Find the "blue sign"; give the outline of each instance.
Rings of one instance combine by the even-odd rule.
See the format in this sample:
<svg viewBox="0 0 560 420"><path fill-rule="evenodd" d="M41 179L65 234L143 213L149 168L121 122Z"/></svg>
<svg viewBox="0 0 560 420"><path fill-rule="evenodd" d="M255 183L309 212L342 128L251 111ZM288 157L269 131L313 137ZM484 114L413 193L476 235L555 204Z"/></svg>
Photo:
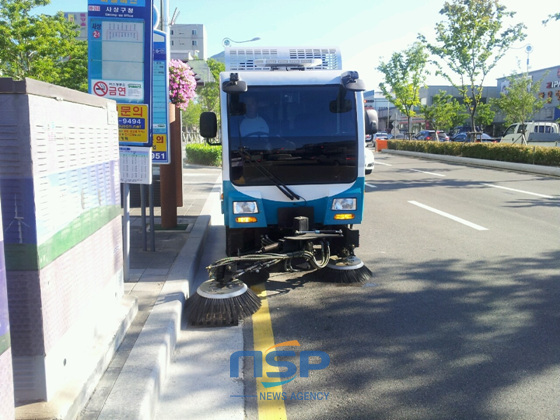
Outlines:
<svg viewBox="0 0 560 420"><path fill-rule="evenodd" d="M170 164L169 141L169 135L168 131L169 123L169 79L168 56L167 33L158 30L154 30L153 67L153 123L152 162L158 164Z"/></svg>
<svg viewBox="0 0 560 420"><path fill-rule="evenodd" d="M145 128L145 119L119 117L119 122L118 120L119 127L123 127L129 129L137 129L144 130Z"/></svg>
<svg viewBox="0 0 560 420"><path fill-rule="evenodd" d="M151 0L88 0L88 28L89 92L97 96L115 100L119 103L143 104L148 105L150 115L152 108L152 44L153 40L152 21L153 6ZM151 136L152 126L151 119L148 124L150 143L140 145L151 146Z"/></svg>

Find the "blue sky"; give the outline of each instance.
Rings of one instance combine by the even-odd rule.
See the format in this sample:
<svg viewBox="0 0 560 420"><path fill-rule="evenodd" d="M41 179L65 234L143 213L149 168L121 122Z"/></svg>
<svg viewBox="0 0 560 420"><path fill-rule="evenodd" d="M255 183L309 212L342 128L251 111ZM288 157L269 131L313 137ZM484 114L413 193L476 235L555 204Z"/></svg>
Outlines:
<svg viewBox="0 0 560 420"><path fill-rule="evenodd" d="M222 51L222 40L226 37L239 41L260 37L260 41L252 42L253 46L336 46L341 49L343 65L347 70L357 70L366 83L368 90L377 89L382 77L375 69L381 59L388 60L394 51L403 51L414 42L418 33L422 33L429 39L433 37L435 24L444 18L439 13L445 0L275 0L200 0L196 1L168 0L170 15L176 9L180 12L176 23L204 24L207 32L207 50L209 57ZM495 85L496 79L526 69L527 56L524 47L530 43L534 50L529 57L530 71L560 65L560 22L550 22L545 27L542 23L550 14L560 12L559 0L501 0L508 10L518 12L512 22L523 22L527 27L527 39L512 49L485 81L485 85ZM53 13L57 11L86 12L88 0L52 0L50 5L37 8L37 13ZM426 81L430 84L447 84L442 79L432 75ZM161 0L154 0L158 6Z"/></svg>

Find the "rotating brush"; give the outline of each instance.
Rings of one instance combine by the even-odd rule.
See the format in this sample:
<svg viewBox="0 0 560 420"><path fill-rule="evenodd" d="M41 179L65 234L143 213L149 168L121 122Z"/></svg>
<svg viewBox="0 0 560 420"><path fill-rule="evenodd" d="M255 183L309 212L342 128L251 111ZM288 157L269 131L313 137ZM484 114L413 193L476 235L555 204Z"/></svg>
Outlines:
<svg viewBox="0 0 560 420"><path fill-rule="evenodd" d="M343 258L335 257L331 258L325 269L332 275L326 277L336 283L364 283L371 279L373 274L360 258L353 255Z"/></svg>
<svg viewBox="0 0 560 420"><path fill-rule="evenodd" d="M188 321L190 325L208 327L233 326L238 325L240 320L250 316L260 308L261 302L257 295L243 282L237 279L230 281L225 284L214 279L210 279L201 284L198 288L195 294L191 296L188 300L190 307Z"/></svg>

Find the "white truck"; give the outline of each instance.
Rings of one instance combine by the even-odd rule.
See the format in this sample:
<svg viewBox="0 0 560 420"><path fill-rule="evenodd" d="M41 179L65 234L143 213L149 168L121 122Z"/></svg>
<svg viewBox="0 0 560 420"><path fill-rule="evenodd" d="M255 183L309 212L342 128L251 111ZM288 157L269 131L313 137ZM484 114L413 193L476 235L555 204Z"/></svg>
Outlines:
<svg viewBox="0 0 560 420"><path fill-rule="evenodd" d="M560 133L559 124L554 122L540 122L530 121L532 122L520 123L516 123L509 126L504 133L500 142L500 143L519 144L539 146L549 146L556 147L560 146Z"/></svg>
<svg viewBox="0 0 560 420"><path fill-rule="evenodd" d="M228 325L256 310L247 297L247 287L239 278L246 273L265 273L269 270L323 270L322 276L341 282L364 282L371 276L371 272L353 252L359 247L359 226L364 215L366 160L365 134L375 135L378 120L376 111L364 109L364 84L356 71L342 71L340 50L334 48L225 48L226 71L220 74L221 135L217 141L217 115L209 112L201 114L200 131L210 144L222 143L222 212L224 216L226 257L209 265L210 279L199 287L195 296L189 321L193 325ZM233 316L225 315L224 304L231 304Z"/></svg>

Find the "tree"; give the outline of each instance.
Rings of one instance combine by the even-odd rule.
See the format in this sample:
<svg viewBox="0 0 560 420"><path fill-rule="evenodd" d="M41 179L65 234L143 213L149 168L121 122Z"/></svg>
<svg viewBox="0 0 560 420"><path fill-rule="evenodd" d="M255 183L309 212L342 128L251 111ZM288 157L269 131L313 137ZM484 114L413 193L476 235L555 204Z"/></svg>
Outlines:
<svg viewBox="0 0 560 420"><path fill-rule="evenodd" d="M444 91L441 91L433 97L433 102L431 106L422 106L421 111L429 122L435 131L441 130L450 131L453 127L464 120L465 116L461 109L462 108L458 101Z"/></svg>
<svg viewBox="0 0 560 420"><path fill-rule="evenodd" d="M205 83L203 87L198 88L196 101L189 106L183 114L183 124L190 130L195 127L198 127L200 115L203 112L215 112L219 122L220 110L220 105L219 98L220 94L219 77L220 72L225 71L225 64L213 59L208 59L207 64L215 81Z"/></svg>
<svg viewBox="0 0 560 420"><path fill-rule="evenodd" d="M0 0L0 74L5 77L11 77L18 80L27 77L87 92L87 74L88 70L87 51L87 43L77 39L78 33L78 26L66 20L61 12L53 16L31 14L31 9L49 4L51 0Z"/></svg>
<svg viewBox="0 0 560 420"><path fill-rule="evenodd" d="M505 27L504 19L513 17L516 13L507 11L505 7L497 0L454 0L445 3L440 13L448 18L436 25L436 43L429 43L423 35L419 35L419 39L425 44L430 52L444 62L452 74L447 73L437 60L432 61L438 68L437 74L441 75L460 92L470 117L471 126L476 128L475 117L482 99L483 85L486 77L494 68L514 42L525 40L524 25L520 23L512 26ZM452 73L459 77L460 84L455 83Z"/></svg>
<svg viewBox="0 0 560 420"><path fill-rule="evenodd" d="M560 19L560 12L558 13L550 14L547 19L546 19L541 22L545 25L548 24L549 21L554 20L559 21Z"/></svg>
<svg viewBox="0 0 560 420"><path fill-rule="evenodd" d="M415 109L420 103L420 88L424 86L427 74L426 67L428 55L423 45L419 43L415 43L404 52L395 52L387 63L383 62L376 69L384 74L385 82L380 83L379 87L385 97L394 104L397 109L408 117L408 125L409 139L411 134L410 130L412 117L416 115Z"/></svg>
<svg viewBox="0 0 560 420"><path fill-rule="evenodd" d="M475 121L476 127L482 127L490 125L494 121L495 113L491 108L490 104L480 102L478 106L474 121Z"/></svg>
<svg viewBox="0 0 560 420"><path fill-rule="evenodd" d="M505 90L500 93L500 97L491 99L491 104L493 108L503 113L505 117L505 121L507 125L519 122L524 126L526 121L530 120L544 105L548 100L548 98L539 98L539 91L542 79L534 83L527 73L520 75L513 75L508 77L509 85ZM524 128L522 134L523 143L526 144L526 134Z"/></svg>
<svg viewBox="0 0 560 420"><path fill-rule="evenodd" d="M225 70L225 64L213 59L208 59L207 64L215 81L205 83L205 85L198 91L199 98L203 111L212 111L219 115L220 110L219 99L220 92L219 79L219 73Z"/></svg>

